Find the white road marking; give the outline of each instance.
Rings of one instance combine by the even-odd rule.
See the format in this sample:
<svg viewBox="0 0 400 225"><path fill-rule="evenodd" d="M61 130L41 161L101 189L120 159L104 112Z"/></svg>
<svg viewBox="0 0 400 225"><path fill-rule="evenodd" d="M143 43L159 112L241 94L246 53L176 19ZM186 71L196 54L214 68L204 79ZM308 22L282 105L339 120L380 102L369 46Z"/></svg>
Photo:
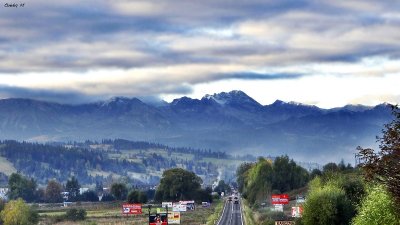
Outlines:
<svg viewBox="0 0 400 225"><path fill-rule="evenodd" d="M217 224L218 225L219 225L223 217L225 210L227 202L227 200L224 205L223 211L221 215Z"/></svg>

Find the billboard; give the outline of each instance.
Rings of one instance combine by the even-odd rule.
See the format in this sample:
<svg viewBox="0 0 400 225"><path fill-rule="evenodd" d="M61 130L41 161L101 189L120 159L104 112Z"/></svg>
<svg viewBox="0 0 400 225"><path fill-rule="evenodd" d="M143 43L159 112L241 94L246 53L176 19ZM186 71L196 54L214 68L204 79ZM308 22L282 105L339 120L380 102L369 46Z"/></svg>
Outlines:
<svg viewBox="0 0 400 225"><path fill-rule="evenodd" d="M289 202L289 196L286 194L279 194L277 195L272 195L272 204L276 205L277 204L288 204Z"/></svg>
<svg viewBox="0 0 400 225"><path fill-rule="evenodd" d="M297 207L292 207L291 213L292 215L292 217L302 217L303 209L303 207L301 206L295 206Z"/></svg>
<svg viewBox="0 0 400 225"><path fill-rule="evenodd" d="M301 204L305 203L305 199L304 196L296 196L296 204Z"/></svg>
<svg viewBox="0 0 400 225"><path fill-rule="evenodd" d="M140 204L123 204L122 207L122 213L125 214L142 214L142 205Z"/></svg>
<svg viewBox="0 0 400 225"><path fill-rule="evenodd" d="M283 212L284 210L283 209L283 205L281 204L276 204L275 204L273 209L272 207L272 211Z"/></svg>
<svg viewBox="0 0 400 225"><path fill-rule="evenodd" d="M191 201L179 201L180 204L187 204L192 203L193 204L196 202L193 200L189 200Z"/></svg>
<svg viewBox="0 0 400 225"><path fill-rule="evenodd" d="M171 202L162 202L162 208L168 207L171 208L173 207L173 203Z"/></svg>
<svg viewBox="0 0 400 225"><path fill-rule="evenodd" d="M177 203L173 203L173 208L172 206L173 210L171 211L176 212L186 212L187 210L187 206L184 204Z"/></svg>
<svg viewBox="0 0 400 225"><path fill-rule="evenodd" d="M179 203L182 205L186 205L186 211L190 211L195 210L195 201L193 200L189 200L191 201L180 201Z"/></svg>
<svg viewBox="0 0 400 225"><path fill-rule="evenodd" d="M293 225L296 223L293 221L275 221L275 225Z"/></svg>
<svg viewBox="0 0 400 225"><path fill-rule="evenodd" d="M165 214L157 214L155 215L150 215L149 218L149 225L166 225L168 224L167 219L167 215Z"/></svg>
<svg viewBox="0 0 400 225"><path fill-rule="evenodd" d="M181 221L180 212L170 212L172 213L168 213L168 224L180 224Z"/></svg>

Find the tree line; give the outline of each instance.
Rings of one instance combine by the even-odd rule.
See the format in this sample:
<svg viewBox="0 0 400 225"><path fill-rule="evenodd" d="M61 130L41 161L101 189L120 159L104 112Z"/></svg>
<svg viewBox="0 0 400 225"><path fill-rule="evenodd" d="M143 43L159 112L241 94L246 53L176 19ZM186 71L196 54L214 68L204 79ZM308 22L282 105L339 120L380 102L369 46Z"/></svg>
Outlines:
<svg viewBox="0 0 400 225"><path fill-rule="evenodd" d="M22 142L11 140L0 141L0 155L10 161L19 172L30 177L34 177L39 184L46 184L49 179L54 179L59 182L67 180L71 176L77 177L81 183L88 184L93 184L97 182L106 182L111 179L100 173L92 174L88 171L102 171L127 177L138 184L142 181L129 177L129 172L144 173L149 169L160 171L176 167L181 167L194 172L200 175L208 175L213 174L217 171L218 165L210 162L205 162L198 160L204 157L226 157L225 153L195 150L188 148L172 148L158 144L143 142L133 142L120 139L115 140L103 140L102 144L109 144L113 146L110 151L92 149L90 145L98 143L89 141L81 143L72 143L67 147L61 143L53 143L45 144ZM121 150L130 148L139 149L144 151L153 148L162 148L167 152L167 156L155 153L147 154L141 152L129 154L130 158L140 159L134 161L123 158L115 158L115 153L121 154ZM196 160L189 160L182 158L172 157L171 152L178 152L188 154L193 153ZM4 184L7 180L7 176L0 172L0 184ZM152 177L148 182L155 184L158 183L160 178Z"/></svg>
<svg viewBox="0 0 400 225"><path fill-rule="evenodd" d="M287 156L276 157L274 161L260 157L256 163L245 163L239 166L237 170L237 181L238 189L251 205L258 205L263 202L269 201L269 196L274 193L275 194L284 193L297 188L304 187L309 180L310 176L307 170L299 166Z"/></svg>

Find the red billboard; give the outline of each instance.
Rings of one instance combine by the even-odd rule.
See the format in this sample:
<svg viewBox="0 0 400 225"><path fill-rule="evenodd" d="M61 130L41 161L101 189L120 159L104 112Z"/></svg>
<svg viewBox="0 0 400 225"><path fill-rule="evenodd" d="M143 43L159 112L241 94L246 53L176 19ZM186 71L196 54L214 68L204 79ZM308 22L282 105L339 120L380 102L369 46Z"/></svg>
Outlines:
<svg viewBox="0 0 400 225"><path fill-rule="evenodd" d="M125 214L142 214L142 205L140 204L123 204L122 207L122 213Z"/></svg>
<svg viewBox="0 0 400 225"><path fill-rule="evenodd" d="M286 194L281 194L279 195L272 195L272 204L276 205L279 204L288 204L289 202L289 196Z"/></svg>

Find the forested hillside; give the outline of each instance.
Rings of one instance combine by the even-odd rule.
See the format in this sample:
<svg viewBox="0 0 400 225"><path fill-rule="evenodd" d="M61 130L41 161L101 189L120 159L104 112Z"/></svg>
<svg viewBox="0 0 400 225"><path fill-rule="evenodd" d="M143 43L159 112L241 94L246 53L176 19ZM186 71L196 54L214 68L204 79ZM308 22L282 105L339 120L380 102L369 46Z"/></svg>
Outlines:
<svg viewBox="0 0 400 225"><path fill-rule="evenodd" d="M93 184L97 182L111 182L116 179L126 179L131 180L138 184L146 184L157 183L165 169L177 167L184 168L191 171L204 178L205 182L210 182L218 176L223 175L221 171L233 171L241 160L251 160L251 157L236 159L222 152L213 152L209 150L199 150L188 148L174 148L159 144L144 142L136 142L120 139L115 140L104 140L101 142L96 142L88 141L80 143L55 143L43 144L23 142L8 140L0 142L0 156L12 164L16 170L24 174L37 180L38 183L46 184L49 179L55 179L61 182L66 180L72 176L77 177L80 182L84 184ZM6 180L4 173L0 180Z"/></svg>

